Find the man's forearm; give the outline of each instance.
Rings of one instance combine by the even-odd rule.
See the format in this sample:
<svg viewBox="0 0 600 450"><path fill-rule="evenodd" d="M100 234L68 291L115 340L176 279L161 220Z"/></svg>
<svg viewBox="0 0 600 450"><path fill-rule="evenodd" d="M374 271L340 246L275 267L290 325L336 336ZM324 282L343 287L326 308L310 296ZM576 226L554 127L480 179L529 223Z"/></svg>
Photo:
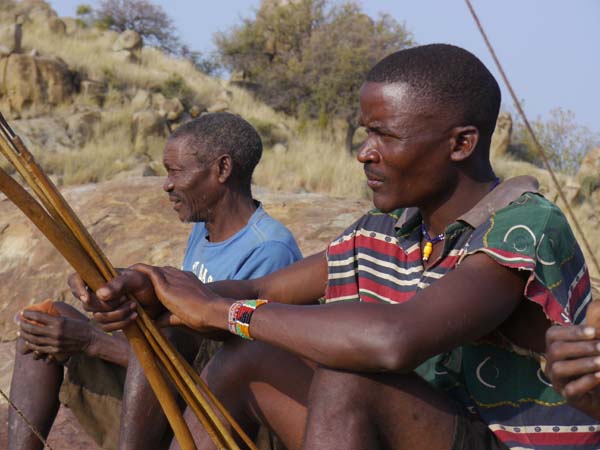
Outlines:
<svg viewBox="0 0 600 450"><path fill-rule="evenodd" d="M222 297L236 299L240 300L245 299L256 298L259 296L259 292L257 280L224 280L215 282L207 284L207 287Z"/></svg>
<svg viewBox="0 0 600 450"><path fill-rule="evenodd" d="M297 306L272 303L259 308L253 313L250 325L250 335L254 338L331 368L365 372L403 372L412 370L428 358L484 336L503 322L521 302L525 281L519 272L499 267L487 255L479 254L467 258L460 267L403 303L395 304L356 302L348 303L340 302L317 306ZM191 323L195 320L203 327L228 330L229 310L234 301L224 298L210 300L200 312L194 311L195 319L190 313ZM190 296L187 302L177 302L183 310L195 311L194 299Z"/></svg>
<svg viewBox="0 0 600 450"><path fill-rule="evenodd" d="M127 368L129 358L130 346L122 332L117 332L113 334L108 334L93 326L93 336L89 346L86 350L86 354L90 356L99 358L116 364Z"/></svg>
<svg viewBox="0 0 600 450"><path fill-rule="evenodd" d="M274 302L301 305L315 304L319 298L324 297L327 280L327 266L324 251L306 258L266 276L252 280L231 280L215 282L207 285L210 289L221 297L241 300L246 299L263 298Z"/></svg>

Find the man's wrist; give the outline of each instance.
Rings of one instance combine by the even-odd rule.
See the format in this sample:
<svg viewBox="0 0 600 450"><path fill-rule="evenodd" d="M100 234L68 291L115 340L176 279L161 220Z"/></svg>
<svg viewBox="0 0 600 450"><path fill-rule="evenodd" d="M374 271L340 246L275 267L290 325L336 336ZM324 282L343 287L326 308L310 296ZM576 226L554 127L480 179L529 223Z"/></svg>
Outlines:
<svg viewBox="0 0 600 450"><path fill-rule="evenodd" d="M90 323L89 324L90 334L88 343L82 351L87 355L93 357L99 357L102 344L102 339L105 334L103 331L95 327Z"/></svg>
<svg viewBox="0 0 600 450"><path fill-rule="evenodd" d="M210 311L207 317L208 326L212 328L216 328L224 331L228 331L228 318L229 310L231 306L236 300L225 298L220 298L211 302L211 306Z"/></svg>

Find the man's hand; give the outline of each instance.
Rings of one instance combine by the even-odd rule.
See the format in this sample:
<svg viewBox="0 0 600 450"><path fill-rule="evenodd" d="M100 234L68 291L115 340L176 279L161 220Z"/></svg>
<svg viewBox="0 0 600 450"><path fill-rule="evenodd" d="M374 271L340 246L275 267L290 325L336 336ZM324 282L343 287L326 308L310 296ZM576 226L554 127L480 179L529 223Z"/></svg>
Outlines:
<svg viewBox="0 0 600 450"><path fill-rule="evenodd" d="M600 383L600 333L595 328L583 325L575 325L571 326L554 326L548 329L546 336L546 352L547 362L545 370L546 375L556 390L574 407L597 419L600 419L600 391L598 387Z"/></svg>
<svg viewBox="0 0 600 450"><path fill-rule="evenodd" d="M68 283L74 296L81 301L85 310L93 313L94 320L99 323L103 330L109 332L125 328L137 318L135 298L144 308L151 317L156 317L164 313L165 309L160 303L154 293L153 287L148 277L141 273L130 269L120 270L120 275L101 287L94 293L89 290L79 275L75 273L69 276Z"/></svg>
<svg viewBox="0 0 600 450"><path fill-rule="evenodd" d="M61 360L76 354L86 352L92 341L93 335L92 326L88 321L63 317L55 317L41 312L29 311L25 310L21 316L20 325L20 335L24 342L18 349L23 353L33 352L38 358L41 354L52 359Z"/></svg>
<svg viewBox="0 0 600 450"><path fill-rule="evenodd" d="M155 267L143 264L137 264L129 268L149 278L154 288L154 292L159 301L167 308L170 314L160 320L162 325L185 325L193 329L204 332L219 329L227 329L227 308L232 301L223 299L208 288L191 272L186 272L170 267Z"/></svg>

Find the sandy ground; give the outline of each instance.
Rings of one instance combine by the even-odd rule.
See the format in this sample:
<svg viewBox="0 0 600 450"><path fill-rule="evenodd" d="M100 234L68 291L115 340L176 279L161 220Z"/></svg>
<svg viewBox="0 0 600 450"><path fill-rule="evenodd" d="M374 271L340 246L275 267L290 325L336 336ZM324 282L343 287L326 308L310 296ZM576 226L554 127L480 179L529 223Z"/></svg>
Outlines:
<svg viewBox="0 0 600 450"><path fill-rule="evenodd" d="M53 427L47 441L50 447L54 450L102 450L99 446L80 429L76 419L67 408L61 407ZM5 403L0 406L0 422L2 425L0 428L0 449L7 449L7 421L8 407Z"/></svg>

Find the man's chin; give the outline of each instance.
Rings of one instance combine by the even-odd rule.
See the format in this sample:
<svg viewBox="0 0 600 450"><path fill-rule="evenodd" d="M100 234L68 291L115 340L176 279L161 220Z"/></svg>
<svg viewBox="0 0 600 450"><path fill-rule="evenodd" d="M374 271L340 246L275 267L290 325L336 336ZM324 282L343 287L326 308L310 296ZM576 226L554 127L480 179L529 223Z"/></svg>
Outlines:
<svg viewBox="0 0 600 450"><path fill-rule="evenodd" d="M183 213L185 212L179 211L178 213L178 217L181 222L184 223L191 223L192 221L188 214Z"/></svg>
<svg viewBox="0 0 600 450"><path fill-rule="evenodd" d="M376 194L373 198L373 203L376 208L380 211L384 213L388 213L398 209L406 206L402 204L398 201L392 201L391 199L378 197Z"/></svg>

